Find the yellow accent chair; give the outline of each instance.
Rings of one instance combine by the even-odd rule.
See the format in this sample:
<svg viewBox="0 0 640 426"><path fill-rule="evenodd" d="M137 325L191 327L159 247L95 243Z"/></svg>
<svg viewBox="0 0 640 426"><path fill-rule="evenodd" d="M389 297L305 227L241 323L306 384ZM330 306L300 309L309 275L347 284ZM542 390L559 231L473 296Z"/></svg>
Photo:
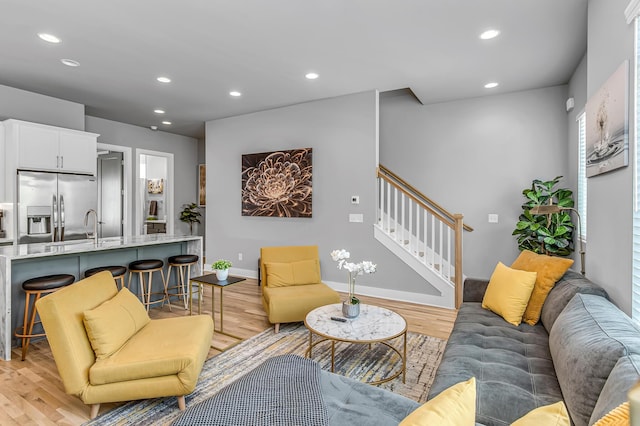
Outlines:
<svg viewBox="0 0 640 426"><path fill-rule="evenodd" d="M208 354L213 333L213 322L209 315L190 316L150 320L143 304L126 288L118 290L110 272L104 271L73 284L38 300L36 306L46 333L57 368L67 393L78 396L84 403L91 406L90 417L96 418L101 403L117 402L160 397L177 396L179 409L185 410L185 396L194 390L204 362Z"/></svg>
<svg viewBox="0 0 640 426"><path fill-rule="evenodd" d="M262 286L262 302L270 322L275 325L275 333L279 332L280 323L298 322L303 321L308 313L317 307L340 302L339 294L321 281L318 246L280 246L278 247L261 247L260 252L260 271Z"/></svg>

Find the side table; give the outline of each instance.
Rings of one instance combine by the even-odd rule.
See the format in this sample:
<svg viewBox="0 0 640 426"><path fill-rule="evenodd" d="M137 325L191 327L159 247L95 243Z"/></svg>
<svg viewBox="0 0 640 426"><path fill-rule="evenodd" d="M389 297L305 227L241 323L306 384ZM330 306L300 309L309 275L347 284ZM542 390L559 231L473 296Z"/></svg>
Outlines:
<svg viewBox="0 0 640 426"><path fill-rule="evenodd" d="M190 315L192 315L193 293L193 287L191 283L197 283L199 288L198 295L198 314L201 314L202 296L202 285L206 285L211 286L212 292L212 310L211 314L214 322L214 332L237 339L237 342L222 348L211 345L213 348L220 351L224 351L238 344L244 340L240 337L223 331L223 291L226 286L232 285L246 280L244 277L228 276L226 280L218 280L215 273L208 274L191 278L189 287L189 305ZM220 326L219 330L215 328L215 287L220 288Z"/></svg>

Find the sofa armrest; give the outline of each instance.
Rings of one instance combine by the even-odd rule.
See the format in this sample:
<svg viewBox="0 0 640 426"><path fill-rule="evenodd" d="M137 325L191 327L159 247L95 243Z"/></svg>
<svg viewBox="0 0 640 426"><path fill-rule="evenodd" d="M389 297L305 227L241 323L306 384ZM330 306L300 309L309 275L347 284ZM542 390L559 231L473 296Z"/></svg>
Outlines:
<svg viewBox="0 0 640 426"><path fill-rule="evenodd" d="M464 282L463 289L463 302L482 302L486 290L489 282L488 280L480 279L467 278Z"/></svg>

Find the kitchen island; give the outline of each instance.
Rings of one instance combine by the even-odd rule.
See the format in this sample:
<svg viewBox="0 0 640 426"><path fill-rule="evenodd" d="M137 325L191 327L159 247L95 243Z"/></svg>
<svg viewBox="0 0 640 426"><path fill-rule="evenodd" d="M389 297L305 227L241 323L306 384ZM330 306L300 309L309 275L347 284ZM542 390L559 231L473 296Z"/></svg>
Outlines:
<svg viewBox="0 0 640 426"><path fill-rule="evenodd" d="M22 289L22 282L30 278L53 274L74 274L77 280L83 278L85 270L98 266L119 265L126 266L132 261L142 259L161 259L165 261L170 256L182 254L197 254L200 260L192 271L192 276L202 275L202 236L180 236L160 234L136 236L107 238L97 240L80 240L61 243L39 243L15 245L0 247L0 359L11 360L11 347L14 329L21 324L25 298ZM155 291L161 292L161 280L155 278L154 283ZM133 278L131 291L137 295L137 279Z"/></svg>

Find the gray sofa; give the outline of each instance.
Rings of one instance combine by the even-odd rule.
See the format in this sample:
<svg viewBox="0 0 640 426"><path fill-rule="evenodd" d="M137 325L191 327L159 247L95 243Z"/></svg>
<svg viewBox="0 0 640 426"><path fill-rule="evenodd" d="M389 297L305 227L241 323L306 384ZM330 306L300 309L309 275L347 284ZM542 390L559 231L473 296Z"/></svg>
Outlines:
<svg viewBox="0 0 640 426"><path fill-rule="evenodd" d="M452 385L475 376L477 381L476 422L486 425L507 425L537 407L564 400L573 423L578 426L591 425L601 417L626 400L626 392L640 377L640 330L627 316L611 303L605 290L577 273L569 270L558 282L549 294L543 306L540 322L533 327L524 323L517 327L508 323L499 316L480 306L489 281L469 279L465 280L463 301L429 394L429 400Z"/></svg>

